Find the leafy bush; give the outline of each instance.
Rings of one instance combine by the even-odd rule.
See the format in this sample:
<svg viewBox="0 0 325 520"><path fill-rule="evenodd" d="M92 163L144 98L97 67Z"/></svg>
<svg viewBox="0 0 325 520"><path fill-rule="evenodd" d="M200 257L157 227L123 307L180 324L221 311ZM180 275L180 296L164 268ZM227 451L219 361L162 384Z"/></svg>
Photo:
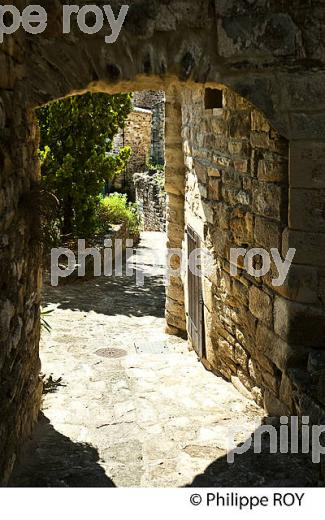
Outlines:
<svg viewBox="0 0 325 520"><path fill-rule="evenodd" d="M165 166L161 164L157 164L150 161L150 162L147 163L147 168L149 172L149 173L156 172L161 172L163 175L165 171Z"/></svg>
<svg viewBox="0 0 325 520"><path fill-rule="evenodd" d="M127 195L115 193L101 198L98 213L98 224L99 228L98 231L102 233L108 233L111 224L125 224L131 236L139 235L140 223L140 218L137 204L128 203L127 199Z"/></svg>
<svg viewBox="0 0 325 520"><path fill-rule="evenodd" d="M127 94L110 95L88 93L82 96L75 96L51 103L37 110L41 138L39 155L41 160L42 182L42 188L55 195L59 202L58 217L58 224L61 234L87 237L92 235L96 228L96 212L99 202L98 196L103 190L107 182L115 178L124 172L132 151L127 147L121 149L118 155L111 154L113 139L119 128L123 128L128 115L132 109L131 95Z"/></svg>
<svg viewBox="0 0 325 520"><path fill-rule="evenodd" d="M147 165L148 171L149 174L154 178L156 183L159 187L162 192L165 191L165 166L160 164L155 164L151 162L150 161Z"/></svg>

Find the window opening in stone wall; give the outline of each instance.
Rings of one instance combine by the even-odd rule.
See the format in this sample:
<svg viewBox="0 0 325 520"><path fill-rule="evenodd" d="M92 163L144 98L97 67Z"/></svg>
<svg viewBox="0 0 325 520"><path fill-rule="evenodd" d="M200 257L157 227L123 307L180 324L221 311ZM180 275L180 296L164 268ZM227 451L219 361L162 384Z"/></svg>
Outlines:
<svg viewBox="0 0 325 520"><path fill-rule="evenodd" d="M206 88L205 91L205 95L204 100L205 108L206 110L221 109L223 108L223 91L219 89Z"/></svg>

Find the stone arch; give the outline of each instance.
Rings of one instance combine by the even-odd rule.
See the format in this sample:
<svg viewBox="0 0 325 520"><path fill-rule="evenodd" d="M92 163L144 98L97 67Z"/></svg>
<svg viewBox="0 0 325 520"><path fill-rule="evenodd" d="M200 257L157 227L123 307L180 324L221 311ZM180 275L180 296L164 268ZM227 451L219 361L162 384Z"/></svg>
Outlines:
<svg viewBox="0 0 325 520"><path fill-rule="evenodd" d="M224 85L248 100L265 115L277 133L289 141L289 196L281 222L286 226L280 239L283 254L292 246L298 251L286 284L273 299L271 328L261 325L258 332L260 345L271 346L281 366L265 386L271 394L269 413L309 413L313 422L324 421L324 380L322 355L325 341L323 252L325 248L323 198L325 161L324 148L325 108L323 104L325 70L323 44L317 41L319 18L308 6L280 6L278 2L260 2L252 7L245 2L204 1L151 1L135 0L118 42L113 45L104 45L104 33L93 37L83 35L75 28L70 35L62 35L61 2L54 0L49 8L48 30L42 35L30 37L21 32L7 38L0 54L0 156L1 178L0 206L4 216L0 223L1 241L0 277L2 345L0 363L3 384L0 399L6 420L1 430L0 474L5 482L11 470L19 441L28 434L38 413L41 389L38 378L39 366L37 347L39 337L38 308L40 297L40 269L33 236L36 221L31 221L31 188L38 178L36 155L37 137L31 109L51 100L87 90L113 92L147 89L164 89L167 94L167 190L169 194L169 242L171 247L179 247L184 241L184 209L185 171L182 132L182 112L187 89L194 92L208 86ZM167 317L172 332L184 332L185 316L182 312L182 285L178 279L172 289ZM116 0L111 3L116 10L123 2Z"/></svg>

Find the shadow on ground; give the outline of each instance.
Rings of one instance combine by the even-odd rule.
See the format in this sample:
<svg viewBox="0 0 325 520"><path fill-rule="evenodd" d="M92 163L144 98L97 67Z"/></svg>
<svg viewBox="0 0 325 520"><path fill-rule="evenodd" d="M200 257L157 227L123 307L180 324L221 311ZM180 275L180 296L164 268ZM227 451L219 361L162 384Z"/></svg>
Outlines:
<svg viewBox="0 0 325 520"><path fill-rule="evenodd" d="M72 442L69 438L57 432L45 416L41 413L38 423L33 433L33 440L26 443L10 480L9 487L99 487L115 487L114 482L106 475L104 470L99 463L99 456L96 448L88 444Z"/></svg>
<svg viewBox="0 0 325 520"><path fill-rule="evenodd" d="M43 296L44 306L58 305L58 308L64 310L77 310L83 312L88 312L92 311L109 316L120 315L131 317L141 317L152 316L160 318L164 317L164 312L165 288L163 279L158 277L145 277L143 286L137 285L135 276L129 277L123 276L88 280L87 283L78 281L58 287L44 286Z"/></svg>
<svg viewBox="0 0 325 520"><path fill-rule="evenodd" d="M261 453L254 453L253 443L246 453L238 454L240 443L235 450L233 463L229 463L226 455L215 460L205 469L204 473L196 476L191 483L184 487L192 487L196 488L209 487L213 488L218 487L307 487L323 486L320 480L320 468L318 464L313 464L310 455L300 453L296 454L288 453L280 453L280 449L279 442L277 453L270 453L270 448L268 434L262 438L262 448Z"/></svg>
<svg viewBox="0 0 325 520"><path fill-rule="evenodd" d="M73 442L68 438L55 430L47 418L42 413L35 430L32 441L27 442L14 470L9 487L91 487L96 488L105 487L109 488L117 487L107 475L99 463L99 456L96 448L87 444ZM195 476L192 482L184 486L189 488L258 487L312 487L325 485L319 478L319 466L312 463L309 455L301 454L292 454L270 453L269 447L268 436L263 436L262 441L262 453L254 453L253 446L245 453L235 455L233 464L229 463L225 454L221 456L210 464L203 473ZM206 458L208 448L215 451L212 446L196 446L191 455L200 458Z"/></svg>

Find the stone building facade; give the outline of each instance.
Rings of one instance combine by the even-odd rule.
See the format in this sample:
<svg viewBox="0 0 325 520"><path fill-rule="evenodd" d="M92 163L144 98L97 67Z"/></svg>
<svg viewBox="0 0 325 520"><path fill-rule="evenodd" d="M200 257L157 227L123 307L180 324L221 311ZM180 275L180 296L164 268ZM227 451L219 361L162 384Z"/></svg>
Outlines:
<svg viewBox="0 0 325 520"><path fill-rule="evenodd" d="M135 201L135 189L133 176L136 173L146 172L150 163L163 166L165 163L165 93L158 91L142 91L133 93L133 109L127 118L125 126L116 136L113 143L113 153L117 153L120 148L124 146L129 146L133 152L124 175L116 179L110 189L122 190L128 193L131 199Z"/></svg>
<svg viewBox="0 0 325 520"><path fill-rule="evenodd" d="M133 103L135 107L150 110L152 114L152 128L150 160L153 165L157 165L164 166L165 162L165 95L164 91L141 91L134 93Z"/></svg>
<svg viewBox="0 0 325 520"><path fill-rule="evenodd" d="M151 150L152 128L152 111L135 107L129 115L126 121L125 126L114 139L113 152L118 152L121 147L130 147L132 152L127 168L123 175L115 179L110 187L110 191L120 190L129 194L130 200L135 200L135 190L133 177L136 172L142 172L146 171L148 164Z"/></svg>
<svg viewBox="0 0 325 520"><path fill-rule="evenodd" d="M6 37L0 47L0 444L0 477L2 484L7 482L20 444L33 428L41 402L40 366L38 353L41 280L41 251L38 234L40 217L39 166L37 157L38 135L33 109L51 100L85 91L122 92L153 90L166 92L166 174L168 247L186 250L188 225L193 228L205 247L213 252L216 264L215 276L203 279L203 292L206 351L202 357L207 366L251 391L257 400L262 400L270 414L289 413L308 415L313 423L325 424L324 395L325 363L325 277L324 262L325 240L324 196L325 184L325 51L324 47L325 11L323 3L317 0L291 2L267 0L257 2L212 0L156 2L133 1L117 44L104 44L104 34L84 35L73 21L71 34L62 35L62 3L56 0L48 8L48 27L45 33L33 36L21 31ZM230 245L278 247L284 256L290 247L297 251L286 283L280 289L270 285L269 276L251 279L240 269L237 277L229 276L229 249ZM186 335L188 306L186 279L176 273L167 289L166 317L168 332ZM215 106L219 96L206 96L206 88L222 90L223 107ZM123 2L112 0L111 5L116 12ZM15 4L21 9L30 2L21 0Z"/></svg>

